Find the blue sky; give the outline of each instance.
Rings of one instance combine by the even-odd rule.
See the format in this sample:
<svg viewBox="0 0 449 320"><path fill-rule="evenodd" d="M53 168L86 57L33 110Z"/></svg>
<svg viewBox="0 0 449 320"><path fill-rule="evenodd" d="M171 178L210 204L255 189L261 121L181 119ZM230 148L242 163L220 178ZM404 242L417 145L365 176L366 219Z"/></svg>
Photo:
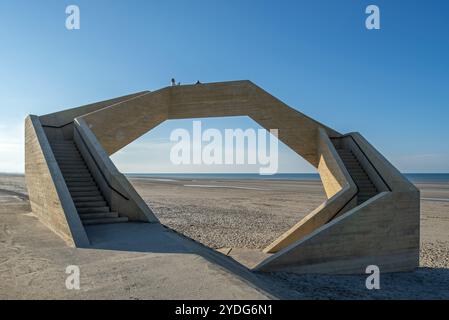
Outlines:
<svg viewBox="0 0 449 320"><path fill-rule="evenodd" d="M320 1L207 0L160 1L144 0L118 1L104 0L72 1L52 0L38 1L0 0L0 171L23 172L23 120L27 114L42 114L143 90L155 90L169 84L171 76L184 83L249 79L293 107L341 132L359 131L390 160L404 172L449 172L449 2L444 0L422 1L375 1L336 0ZM113 158L120 169L130 172L171 171L164 166L165 151L154 152L161 143L168 140L170 128L192 126L190 121L168 123L148 134L123 150ZM309 172L313 169L284 146L281 150L281 171ZM81 30L69 31L65 28L65 7L71 4L79 5L81 12ZM365 7L370 4L378 5L381 12L381 30L366 30L365 25ZM241 118L207 122L209 126L219 123L222 128L257 127L250 120Z"/></svg>

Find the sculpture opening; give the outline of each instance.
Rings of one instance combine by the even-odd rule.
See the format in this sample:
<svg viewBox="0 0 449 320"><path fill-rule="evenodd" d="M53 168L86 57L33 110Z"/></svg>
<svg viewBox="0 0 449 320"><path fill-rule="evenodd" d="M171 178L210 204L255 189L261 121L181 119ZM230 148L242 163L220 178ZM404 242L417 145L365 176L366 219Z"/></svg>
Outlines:
<svg viewBox="0 0 449 320"><path fill-rule="evenodd" d="M268 136L263 138L267 141L259 143L257 130L267 131L248 117L225 117L176 120L167 120L122 149L111 157L116 166L128 179L161 223L192 239L232 257L248 266L253 265L267 256L262 250L325 200L325 196L317 170L279 140L277 150L263 150L263 154L276 154L280 173L265 176L260 175L260 164L257 160L257 149L269 147ZM172 152L180 142L176 133L186 129L190 159L187 164L178 163L170 158ZM204 137L202 145L197 152L201 152L204 160L208 160L205 152L218 152L221 157L215 157L216 162L201 161L197 163L193 162L193 145L200 141L193 141L195 134ZM308 179L307 194L316 193L318 199L310 199L305 193L304 185L296 181L297 177ZM226 152L231 152L234 161L226 164ZM301 175L289 174L295 170L310 173ZM232 136L232 143L225 142L226 136ZM213 150L210 145L217 146L219 150ZM244 161L236 163L241 155ZM251 164L251 157L256 161ZM215 139L208 139L213 135Z"/></svg>

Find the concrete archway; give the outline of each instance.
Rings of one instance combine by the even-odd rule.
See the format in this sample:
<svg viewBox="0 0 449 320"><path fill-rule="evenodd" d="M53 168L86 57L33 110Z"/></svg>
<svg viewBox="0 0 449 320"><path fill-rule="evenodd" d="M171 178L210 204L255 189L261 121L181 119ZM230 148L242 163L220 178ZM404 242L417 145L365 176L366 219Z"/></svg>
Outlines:
<svg viewBox="0 0 449 320"><path fill-rule="evenodd" d="M176 119L231 116L248 116L264 128L279 130L279 139L314 166L319 172L328 199L264 250L272 255L253 268L260 271L287 271L301 273L363 273L367 265L376 264L384 271L398 271L411 270L419 265L419 191L374 148L358 133L343 135L293 109L249 81L234 81L206 84L167 87L154 92L145 92L39 117L29 116L26 121L26 176L33 210L44 222L73 245L82 246L88 243L79 214L80 208L76 206L68 189L69 183L54 155L68 143L74 143L108 205L124 219L158 223L157 219L123 175L115 167L108 157L167 119ZM47 195L42 194L37 181L39 175L44 176L52 191ZM33 166L36 162L41 163L40 167Z"/></svg>

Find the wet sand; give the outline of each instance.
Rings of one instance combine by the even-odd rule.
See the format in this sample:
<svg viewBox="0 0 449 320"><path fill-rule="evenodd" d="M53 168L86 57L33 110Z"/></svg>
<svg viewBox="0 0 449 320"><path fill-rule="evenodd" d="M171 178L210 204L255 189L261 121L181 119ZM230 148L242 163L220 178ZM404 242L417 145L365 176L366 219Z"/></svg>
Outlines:
<svg viewBox="0 0 449 320"><path fill-rule="evenodd" d="M207 246L222 250L259 250L263 248L324 201L325 197L321 184L317 181L253 180L211 180L133 178L129 179L139 193L154 211L163 224ZM421 266L416 272L383 275L381 279L381 290L369 291L364 287L364 276L317 276L313 275L301 276L290 274L261 274L260 277L273 284L285 288L285 298L330 299L402 299L449 298L449 201L449 184L421 183L417 185L422 192L421 211ZM23 176L1 175L0 180L0 189L3 195L18 197L26 201L26 190Z"/></svg>

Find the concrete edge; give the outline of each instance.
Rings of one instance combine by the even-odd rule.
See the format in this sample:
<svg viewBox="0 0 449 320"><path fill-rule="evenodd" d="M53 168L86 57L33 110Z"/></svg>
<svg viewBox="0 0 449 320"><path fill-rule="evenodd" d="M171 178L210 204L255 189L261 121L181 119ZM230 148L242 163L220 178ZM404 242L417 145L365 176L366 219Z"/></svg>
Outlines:
<svg viewBox="0 0 449 320"><path fill-rule="evenodd" d="M310 234L292 244L273 255L264 260L257 265L252 269L255 271L261 271L263 272L268 265L282 256L288 256L289 252L295 249L300 246L304 243L320 234L322 232L333 227L338 224L344 223L346 219L347 219L356 214L359 210L364 208L370 205L380 199L391 193L389 192L383 192L378 194L374 197L368 200L359 206L352 209L328 223L320 227Z"/></svg>
<svg viewBox="0 0 449 320"><path fill-rule="evenodd" d="M75 126L88 148L91 155L101 168L97 168L104 173L105 177L111 185L121 193L128 197L129 201L133 202L139 211L141 217L137 220L133 217L129 216L133 221L142 221L154 223L159 223L159 221L150 208L146 204L127 179L115 166L90 129L89 129L87 124L82 117L74 119ZM130 214L125 211L119 211L126 216ZM114 192L116 191L112 190L110 191Z"/></svg>
<svg viewBox="0 0 449 320"><path fill-rule="evenodd" d="M38 116L28 115L35 131L39 144L41 150L46 161L47 167L60 202L59 205L60 205L65 216L65 219L70 230L73 243L69 240L69 245L77 247L86 247L90 245L90 243L72 199L69 191L64 181L65 181L55 158L49 142L44 131ZM47 223L43 223L66 241L68 241L66 235Z"/></svg>
<svg viewBox="0 0 449 320"><path fill-rule="evenodd" d="M352 178L343 163L335 148L324 129L319 128L319 134L325 145L337 164L337 168L346 181L342 189L329 199L324 202L287 231L266 247L263 251L266 253L275 253L285 248L304 237L325 224L348 205L348 203L357 193L357 188Z"/></svg>

